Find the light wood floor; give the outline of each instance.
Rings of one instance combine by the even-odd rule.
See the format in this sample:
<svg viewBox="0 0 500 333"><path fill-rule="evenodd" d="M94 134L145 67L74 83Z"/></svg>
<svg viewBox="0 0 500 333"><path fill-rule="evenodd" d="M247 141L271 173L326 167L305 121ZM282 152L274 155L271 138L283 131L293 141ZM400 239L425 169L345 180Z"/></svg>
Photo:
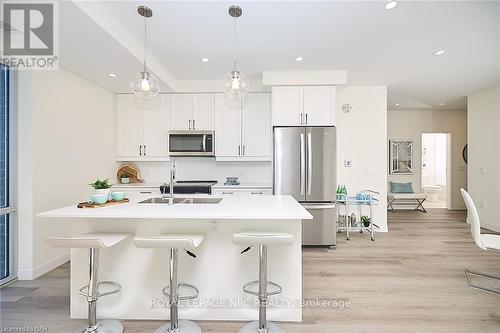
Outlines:
<svg viewBox="0 0 500 333"><path fill-rule="evenodd" d="M305 308L303 324L281 324L289 333L298 332L318 333L323 332L378 332L382 333L403 332L448 332L461 333L482 332L487 333L500 332L500 296L477 291L467 287L463 269L468 267L500 275L500 253L480 251L472 241L468 226L464 223L465 213L440 210L432 210L427 214L416 212L389 213L389 233L378 234L375 242L370 241L367 235L354 234L348 243L340 234L336 252L322 249L304 249L303 295L307 299L323 298L349 300L349 308ZM23 327L27 325L48 325L48 332L70 332L84 321L69 320L69 266L66 264L34 281L18 281L1 290L1 327ZM200 322L203 332L236 332L242 323ZM152 332L161 322L125 321L125 332Z"/></svg>

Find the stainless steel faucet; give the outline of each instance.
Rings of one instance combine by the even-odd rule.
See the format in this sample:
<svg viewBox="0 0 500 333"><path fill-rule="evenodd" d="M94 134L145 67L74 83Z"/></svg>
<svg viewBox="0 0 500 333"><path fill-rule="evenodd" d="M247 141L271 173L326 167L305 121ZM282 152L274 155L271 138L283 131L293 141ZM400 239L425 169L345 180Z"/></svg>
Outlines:
<svg viewBox="0 0 500 333"><path fill-rule="evenodd" d="M174 185L176 176L175 173L176 172L175 165L175 161L171 160L170 167L170 178L168 188L169 188L169 192L167 195L167 184L160 186L160 190L163 199L169 199L169 203L171 206L174 202Z"/></svg>

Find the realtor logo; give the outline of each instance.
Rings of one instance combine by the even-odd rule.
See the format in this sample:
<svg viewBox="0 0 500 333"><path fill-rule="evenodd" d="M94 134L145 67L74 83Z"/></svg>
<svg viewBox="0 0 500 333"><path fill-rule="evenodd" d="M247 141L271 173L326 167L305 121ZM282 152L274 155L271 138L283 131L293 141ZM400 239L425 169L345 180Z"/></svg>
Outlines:
<svg viewBox="0 0 500 333"><path fill-rule="evenodd" d="M56 46L55 3L17 3L2 3L3 45L3 55L2 62L14 69L56 69L57 58L56 53Z"/></svg>

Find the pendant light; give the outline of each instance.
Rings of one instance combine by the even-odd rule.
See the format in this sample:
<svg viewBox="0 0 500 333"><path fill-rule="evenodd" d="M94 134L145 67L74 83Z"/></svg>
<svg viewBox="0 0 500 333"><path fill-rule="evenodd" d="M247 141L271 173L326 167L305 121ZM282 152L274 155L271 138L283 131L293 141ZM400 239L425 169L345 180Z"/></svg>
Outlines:
<svg viewBox="0 0 500 333"><path fill-rule="evenodd" d="M224 92L228 97L233 98L240 98L244 96L248 92L249 86L249 82L245 75L240 72L237 68L237 61L236 57L237 45L236 22L237 18L242 15L242 8L236 5L231 5L228 10L229 15L234 18L234 48L233 53L234 57L233 62L233 70L226 75L223 80L223 86Z"/></svg>
<svg viewBox="0 0 500 333"><path fill-rule="evenodd" d="M141 5L136 8L138 12L144 19L144 55L143 68L141 72L136 74L130 83L131 91L137 96L141 98L147 99L151 99L158 95L160 90L159 87L159 81L156 76L152 73L148 71L146 63L147 47L147 19L152 17L153 13L152 9L146 6Z"/></svg>

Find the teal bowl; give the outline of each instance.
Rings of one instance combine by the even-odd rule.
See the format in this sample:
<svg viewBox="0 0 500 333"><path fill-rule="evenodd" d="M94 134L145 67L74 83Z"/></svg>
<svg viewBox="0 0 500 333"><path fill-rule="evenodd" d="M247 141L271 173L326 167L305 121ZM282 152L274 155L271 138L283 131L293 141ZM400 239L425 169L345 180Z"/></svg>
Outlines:
<svg viewBox="0 0 500 333"><path fill-rule="evenodd" d="M120 201L124 200L125 196L125 192L112 192L112 197L114 201Z"/></svg>
<svg viewBox="0 0 500 333"><path fill-rule="evenodd" d="M96 204L103 204L107 202L108 198L108 196L104 194L95 194L91 196L91 198L90 202Z"/></svg>

